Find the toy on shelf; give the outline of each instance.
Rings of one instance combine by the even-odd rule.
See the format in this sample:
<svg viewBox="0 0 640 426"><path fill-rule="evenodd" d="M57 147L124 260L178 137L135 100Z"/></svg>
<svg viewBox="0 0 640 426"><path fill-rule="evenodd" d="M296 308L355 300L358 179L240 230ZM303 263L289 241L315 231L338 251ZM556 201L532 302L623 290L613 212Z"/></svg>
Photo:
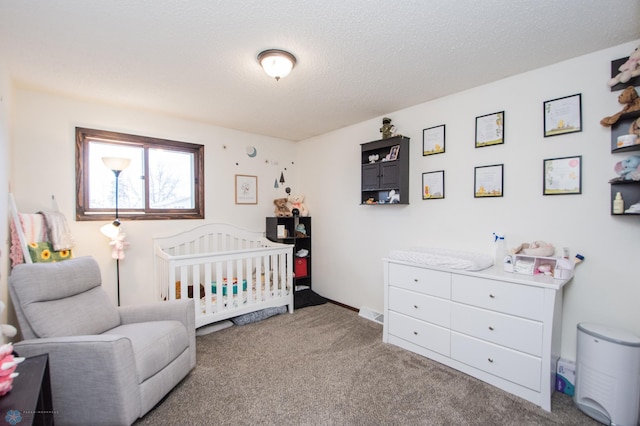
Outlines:
<svg viewBox="0 0 640 426"><path fill-rule="evenodd" d="M632 112L640 110L640 97L633 86L627 86L618 97L618 102L623 105L623 109L611 116L606 117L601 120L600 123L602 126L609 127L617 123L620 118L623 114Z"/></svg>
<svg viewBox="0 0 640 426"><path fill-rule="evenodd" d="M292 213L287 204L288 201L287 198L277 198L279 199L274 199L275 210L274 212L276 217L291 217Z"/></svg>
<svg viewBox="0 0 640 426"><path fill-rule="evenodd" d="M620 181L627 180L640 181L640 156L630 156L616 163L614 167L615 172L620 176L610 180L610 183Z"/></svg>
<svg viewBox="0 0 640 426"><path fill-rule="evenodd" d="M289 195L288 200L291 206L292 211L297 208L299 215L304 217L309 216L308 210L304 203L305 195Z"/></svg>
<svg viewBox="0 0 640 426"><path fill-rule="evenodd" d="M619 83L626 83L632 78L640 75L640 48L636 48L630 55L627 61L622 64L618 69L619 73L608 81L609 87L612 87Z"/></svg>

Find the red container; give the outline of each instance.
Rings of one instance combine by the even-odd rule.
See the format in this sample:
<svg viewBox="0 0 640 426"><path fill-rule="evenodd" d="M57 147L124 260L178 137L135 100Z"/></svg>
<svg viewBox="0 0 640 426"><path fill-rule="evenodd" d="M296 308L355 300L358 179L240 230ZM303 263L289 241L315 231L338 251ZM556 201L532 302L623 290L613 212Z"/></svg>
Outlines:
<svg viewBox="0 0 640 426"><path fill-rule="evenodd" d="M294 268L294 273L296 277L303 277L308 275L307 262L307 258L297 258L295 259Z"/></svg>

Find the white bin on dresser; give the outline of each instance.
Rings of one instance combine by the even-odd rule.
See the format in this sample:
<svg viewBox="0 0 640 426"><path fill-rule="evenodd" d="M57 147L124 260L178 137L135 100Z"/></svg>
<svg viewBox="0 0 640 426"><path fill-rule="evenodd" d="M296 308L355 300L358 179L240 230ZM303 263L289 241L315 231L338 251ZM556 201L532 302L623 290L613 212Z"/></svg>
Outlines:
<svg viewBox="0 0 640 426"><path fill-rule="evenodd" d="M602 325L590 323L581 323L577 325L576 384L574 401L579 409L591 417L606 424L625 426L634 426L638 424L640 404L640 338L626 331Z"/></svg>
<svg viewBox="0 0 640 426"><path fill-rule="evenodd" d="M449 366L532 402L546 410L551 411L551 395L555 388L556 363L559 357L562 303L562 288L569 281L543 276L529 276L504 272L502 265L477 272L439 268L392 259L383 259L385 295L383 341L401 347Z"/></svg>

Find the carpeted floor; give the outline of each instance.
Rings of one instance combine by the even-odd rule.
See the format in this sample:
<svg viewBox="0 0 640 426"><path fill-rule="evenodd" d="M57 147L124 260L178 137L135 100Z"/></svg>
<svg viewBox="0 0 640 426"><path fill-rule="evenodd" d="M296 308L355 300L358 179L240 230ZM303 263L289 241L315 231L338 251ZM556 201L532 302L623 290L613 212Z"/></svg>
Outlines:
<svg viewBox="0 0 640 426"><path fill-rule="evenodd" d="M555 392L552 403L552 412L546 412L537 406L443 365L383 342L381 325L360 317L354 312L331 303L297 309L294 314L279 315L257 323L229 328L197 338L197 367L155 408L135 424L142 425L210 424L215 425L532 425L599 425L574 407L571 397Z"/></svg>

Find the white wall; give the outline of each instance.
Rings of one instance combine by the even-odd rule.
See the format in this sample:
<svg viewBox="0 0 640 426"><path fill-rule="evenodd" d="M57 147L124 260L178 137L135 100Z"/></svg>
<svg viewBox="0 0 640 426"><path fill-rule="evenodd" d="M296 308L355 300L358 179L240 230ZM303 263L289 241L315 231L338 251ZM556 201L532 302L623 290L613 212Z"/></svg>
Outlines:
<svg viewBox="0 0 640 426"><path fill-rule="evenodd" d="M16 165L11 176L16 202L21 211L32 212L51 208L51 196L55 195L59 207L68 219L77 242L74 252L75 256L90 255L98 259L102 272L103 284L115 302L116 298L116 282L115 261L111 259L111 250L107 239L98 231L103 222L75 222L75 126L86 127L175 140L205 145L205 220L155 221L125 221L122 226L130 245L126 252L126 258L120 263L121 281L121 301L123 305L153 300L154 290L151 280L153 270L152 237L170 235L210 222L231 223L250 230L264 230L265 216L273 214L273 199L285 196L284 188L274 189L274 182L285 168L285 186L295 187L296 168L293 142L256 135L142 111L132 110L67 98L51 94L15 88L15 124L12 162ZM234 174L258 175L258 205L235 205L234 200ZM251 159L244 152L247 145L255 146L259 154Z"/></svg>
<svg viewBox="0 0 640 426"><path fill-rule="evenodd" d="M10 170L9 156L10 152L11 114L12 87L8 72L3 62L0 59L0 225L0 265L0 299L7 305L7 295L8 257L9 247L7 242L8 236L8 219L7 203L8 195L8 185ZM6 308L0 315L0 323L7 323L7 310Z"/></svg>
<svg viewBox="0 0 640 426"><path fill-rule="evenodd" d="M509 248L524 242L543 240L585 256L586 260L576 268L576 276L564 290L562 356L575 360L576 324L585 320L625 328L640 335L640 288L636 265L639 255L640 219L636 217L614 217L610 215L610 178L615 177L614 164L626 155L611 155L609 129L599 126L600 119L619 110L617 92L611 93L606 85L610 71L610 61L628 55L639 43L633 42L529 72L400 111L387 113L400 133L411 138L410 177L410 205L360 206L360 144L380 138L381 117L301 142L298 160L301 181L313 220L313 283L316 291L326 297L354 307L368 307L381 312L383 308L383 283L381 259L391 250L415 245L452 248L493 254L492 232L505 232ZM543 159L581 155L583 162L582 195L542 196ZM543 138L543 101L582 93L583 132ZM478 199L473 197L474 166L504 164L504 198ZM475 149L475 117L505 110L505 144ZM422 157L422 129L441 124L446 124L446 153ZM421 200L421 173L445 169L445 200Z"/></svg>

